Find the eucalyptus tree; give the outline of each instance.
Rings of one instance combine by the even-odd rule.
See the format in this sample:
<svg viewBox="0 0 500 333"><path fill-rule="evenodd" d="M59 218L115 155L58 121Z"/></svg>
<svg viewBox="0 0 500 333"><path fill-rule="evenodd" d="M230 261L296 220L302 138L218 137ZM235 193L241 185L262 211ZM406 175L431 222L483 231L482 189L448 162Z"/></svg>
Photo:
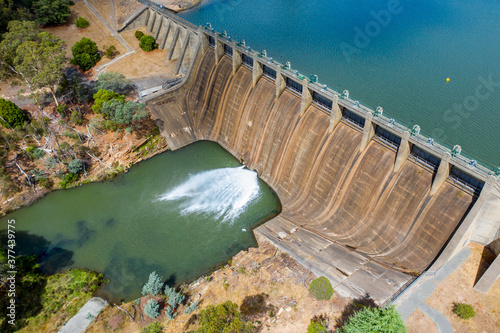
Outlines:
<svg viewBox="0 0 500 333"><path fill-rule="evenodd" d="M48 88L52 95L57 106L59 104L55 94L56 87L63 75L62 70L66 64L65 53L66 44L60 39L44 31L40 32L35 22L26 21L10 21L8 27L8 32L3 35L4 39L0 43L0 79L5 80L13 78L19 78L24 80L32 90L39 88Z"/></svg>

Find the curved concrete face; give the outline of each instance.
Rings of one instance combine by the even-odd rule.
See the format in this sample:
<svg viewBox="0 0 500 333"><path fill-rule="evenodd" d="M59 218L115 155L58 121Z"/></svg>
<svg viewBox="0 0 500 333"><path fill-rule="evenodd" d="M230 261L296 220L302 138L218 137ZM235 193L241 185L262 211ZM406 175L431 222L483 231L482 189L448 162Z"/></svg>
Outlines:
<svg viewBox="0 0 500 333"><path fill-rule="evenodd" d="M217 142L252 169L275 190L282 203L282 214L256 230L292 254L298 261L318 274L326 275L337 287L337 291L353 295L369 296L381 302L388 298L386 289L393 293L411 279L410 275L418 275L431 264L466 214L474 201L473 196L446 182L434 195L430 195L434 174L411 160L406 160L398 171L393 171L397 152L377 140L370 140L364 150L360 150L363 131L343 120L329 132L330 116L313 102L301 116L301 97L286 88L277 99L274 81L262 76L253 87L252 71L241 65L233 75L232 61L224 55L217 64L214 50L209 47L200 63L196 78L187 91L174 97L159 99L150 103L153 114L163 125L162 133L168 136L179 132L178 126L189 126L181 135L176 135L172 148L176 149L197 140L211 140ZM278 238L279 232L284 232L289 236Z"/></svg>

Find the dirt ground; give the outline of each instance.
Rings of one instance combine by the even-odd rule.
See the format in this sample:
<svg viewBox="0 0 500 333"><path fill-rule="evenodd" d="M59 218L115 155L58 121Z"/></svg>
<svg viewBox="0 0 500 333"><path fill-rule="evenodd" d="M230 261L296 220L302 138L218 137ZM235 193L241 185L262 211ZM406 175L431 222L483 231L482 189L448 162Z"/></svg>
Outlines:
<svg viewBox="0 0 500 333"><path fill-rule="evenodd" d="M469 247L472 251L471 256L437 288L431 296L427 299L426 303L443 313L450 321L456 333L491 333L500 332L500 280L497 280L489 292L485 295L473 290L474 283L479 278L494 259L494 255L489 249L472 243ZM409 333L418 333L422 332L431 333L436 332L435 324L419 311L417 311L408 318L407 324L410 328ZM460 302L464 302L473 306L476 312L476 316L468 320L462 320L452 312L454 303Z"/></svg>
<svg viewBox="0 0 500 333"><path fill-rule="evenodd" d="M126 19L133 13L140 8L144 7L140 2L133 0L110 0L114 5L114 10L116 17L116 21L117 25L116 30L122 27ZM99 0L89 0L95 6L95 4L105 1ZM101 12L102 17L103 16Z"/></svg>
<svg viewBox="0 0 500 333"><path fill-rule="evenodd" d="M101 0L88 0L89 4L91 4L99 13L115 30L119 30L115 9L115 5L114 0L103 1Z"/></svg>
<svg viewBox="0 0 500 333"><path fill-rule="evenodd" d="M43 29L48 32L64 40L67 44L67 57L71 59L71 47L78 41L85 37L89 38L96 42L97 46L101 51L106 46L114 45L117 49L117 56L126 52L125 48L123 46L115 37L111 36L109 31L94 15L83 2L76 2L74 6L71 6L71 17L66 24L55 27L50 27ZM77 28L74 23L77 17L80 16L88 20L90 24L87 28L81 29ZM107 57L103 57L96 65L97 67L110 61Z"/></svg>
<svg viewBox="0 0 500 333"><path fill-rule="evenodd" d="M150 52L146 52L140 49L139 42L134 36L135 30L128 31L125 31L120 34L136 51L136 52L126 57L121 59L106 67L105 71L110 72L120 72L130 79L134 79L141 78L153 75L171 74L174 73L175 64L175 60L169 61L167 60L168 50L163 50L157 49ZM146 26L138 29L139 30L146 34L148 34Z"/></svg>

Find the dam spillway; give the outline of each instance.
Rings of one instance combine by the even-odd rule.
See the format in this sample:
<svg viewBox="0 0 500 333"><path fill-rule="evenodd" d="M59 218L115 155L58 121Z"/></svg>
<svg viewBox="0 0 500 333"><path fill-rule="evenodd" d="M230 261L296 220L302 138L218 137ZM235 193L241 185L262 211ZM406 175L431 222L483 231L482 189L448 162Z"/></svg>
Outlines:
<svg viewBox="0 0 500 333"><path fill-rule="evenodd" d="M266 237L315 273L329 277L338 292L356 297L368 296L382 303L432 265L437 269L456 249L471 240L480 220L499 223L498 183L495 177L480 167L464 167L464 160L454 152L444 151L441 155L431 141L426 147L417 129L400 128L392 121L383 126L379 125L381 116L356 104L345 94L329 94L334 97L329 100L310 87L315 81L300 75L293 79L290 68L273 62L263 54L250 56L236 50L246 48L222 35L199 28L198 52L186 79L179 89L151 97L148 104L171 148L176 149L199 140L215 141L253 170L275 190L282 204L281 214L255 230L257 234Z"/></svg>

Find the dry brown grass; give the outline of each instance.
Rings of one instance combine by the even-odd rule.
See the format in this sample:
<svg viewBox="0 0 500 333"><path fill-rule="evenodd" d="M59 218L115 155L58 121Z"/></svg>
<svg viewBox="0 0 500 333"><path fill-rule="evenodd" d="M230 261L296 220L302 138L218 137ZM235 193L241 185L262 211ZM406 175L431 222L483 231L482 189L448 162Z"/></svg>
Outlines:
<svg viewBox="0 0 500 333"><path fill-rule="evenodd" d="M78 41L85 37L89 38L96 42L99 49L103 49L106 46L114 45L117 49L118 55L127 52L121 43L117 39L113 37L109 31L94 15L85 5L83 2L78 2L73 6L71 6L71 17L66 24L55 27L44 28L46 31L64 40L67 44L67 57L71 59L71 47ZM83 17L89 21L90 25L86 28L80 29L75 26L74 22L78 16ZM110 61L111 60L103 56L102 60L95 65L97 66L101 65Z"/></svg>
<svg viewBox="0 0 500 333"><path fill-rule="evenodd" d="M175 66L175 59L167 61L168 49L164 51L159 49L150 52L146 52L140 49L139 45L139 41L135 38L134 34L136 30L129 30L120 34L137 52L117 61L106 68L106 72L113 72L117 71L123 73L128 78L132 79L164 74L173 74ZM140 30L146 34L148 34L146 27L143 27L137 30Z"/></svg>
<svg viewBox="0 0 500 333"><path fill-rule="evenodd" d="M471 256L437 288L431 296L427 299L426 303L443 313L450 321L456 333L480 333L487 332L489 333L500 332L500 280L497 281L486 295L480 293L472 290L478 274L482 274L494 257L490 250L481 246L474 244L469 245L472 251ZM435 324L430 323L427 317L416 312L409 317L407 321L411 333L424 332L435 332ZM462 320L452 312L453 304L457 302L464 302L473 306L476 312L476 316L468 320Z"/></svg>

